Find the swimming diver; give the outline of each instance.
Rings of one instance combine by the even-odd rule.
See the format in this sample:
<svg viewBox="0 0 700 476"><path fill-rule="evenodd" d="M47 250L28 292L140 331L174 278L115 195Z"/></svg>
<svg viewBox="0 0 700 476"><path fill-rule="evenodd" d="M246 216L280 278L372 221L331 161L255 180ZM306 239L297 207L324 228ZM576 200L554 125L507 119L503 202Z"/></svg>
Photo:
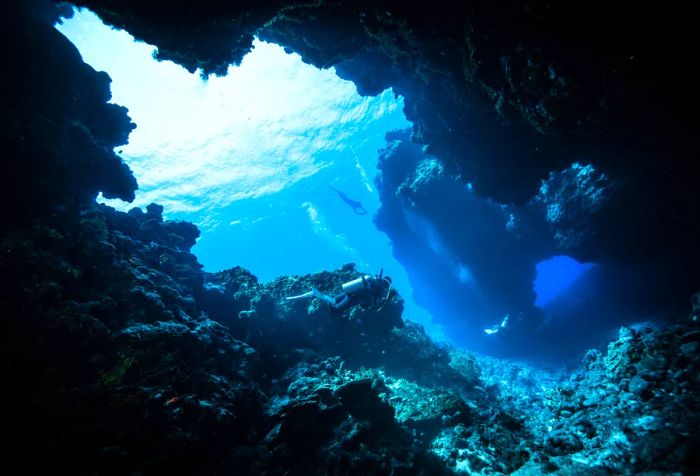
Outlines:
<svg viewBox="0 0 700 476"><path fill-rule="evenodd" d="M329 184L328 187L335 191L344 202L353 208L354 213L360 215L367 215L368 213L366 209L362 205L359 201L352 200L343 192L338 190Z"/></svg>
<svg viewBox="0 0 700 476"><path fill-rule="evenodd" d="M511 314L506 314L500 324L497 324L482 330L488 335L496 335L501 338L508 339L514 336L515 334L523 331L523 327L526 322L526 315L523 311Z"/></svg>
<svg viewBox="0 0 700 476"><path fill-rule="evenodd" d="M497 324L482 330L488 335L492 335L500 333L501 337L503 335L505 330L508 329L508 322L510 318L510 314L506 314L504 318L500 324Z"/></svg>
<svg viewBox="0 0 700 476"><path fill-rule="evenodd" d="M366 303L377 310L380 310L386 303L390 296L392 282L390 277L383 275L383 269L379 274L374 276L368 275L364 275L351 281L342 284L342 291L334 297L328 295L315 288L308 292L301 295L288 297L285 300L295 300L305 298L315 297L325 302L330 305L332 309L341 312L348 308L361 303Z"/></svg>

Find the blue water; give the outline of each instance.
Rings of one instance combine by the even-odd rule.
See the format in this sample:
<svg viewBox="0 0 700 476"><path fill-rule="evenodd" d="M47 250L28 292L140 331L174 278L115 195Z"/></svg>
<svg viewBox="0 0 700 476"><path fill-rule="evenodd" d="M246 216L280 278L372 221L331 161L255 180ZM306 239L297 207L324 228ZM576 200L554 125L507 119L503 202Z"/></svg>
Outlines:
<svg viewBox="0 0 700 476"><path fill-rule="evenodd" d="M193 221L203 232L193 251L207 271L213 272L242 265L264 281L283 275L311 273L336 268L353 261L361 271L377 273L382 268L406 300L406 316L431 328L428 313L412 301L413 292L403 267L393 258L390 240L373 225L372 218L380 204L374 185L378 150L384 146L386 132L411 126L403 114L403 100L388 90L375 97L360 97L353 83L339 79L332 68L323 71L303 63L298 55L285 53L280 46L256 40L253 49L238 66L231 66L226 77L201 78L172 63L153 61L154 47L134 41L129 34L106 27L97 16L84 9L56 27L77 46L84 60L96 69L106 71L112 79L112 101L127 107L137 129L131 134L129 144L119 150L140 184L133 204L100 200L123 210L155 202L165 206L165 218ZM361 202L368 214L358 216L330 186Z"/></svg>
<svg viewBox="0 0 700 476"><path fill-rule="evenodd" d="M568 289L581 277L594 266L592 263L581 263L570 257L561 255L553 257L537 264L537 276L534 282L534 289L537 296L535 302L536 306L543 308L555 298Z"/></svg>

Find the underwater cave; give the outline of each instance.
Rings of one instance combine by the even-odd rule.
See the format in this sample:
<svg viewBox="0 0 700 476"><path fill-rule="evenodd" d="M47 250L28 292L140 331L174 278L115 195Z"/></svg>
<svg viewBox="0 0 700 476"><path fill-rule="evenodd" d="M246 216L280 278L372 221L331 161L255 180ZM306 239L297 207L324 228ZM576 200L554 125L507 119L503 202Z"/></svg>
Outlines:
<svg viewBox="0 0 700 476"><path fill-rule="evenodd" d="M121 0L10 0L3 5L3 224L0 251L3 367L10 413L2 425L10 439L5 474L34 474L47 469L72 474L475 474L694 474L700 472L698 456L700 401L700 173L697 166L694 79L683 71L694 46L692 16L681 8L583 2L356 2L180 2Z"/></svg>

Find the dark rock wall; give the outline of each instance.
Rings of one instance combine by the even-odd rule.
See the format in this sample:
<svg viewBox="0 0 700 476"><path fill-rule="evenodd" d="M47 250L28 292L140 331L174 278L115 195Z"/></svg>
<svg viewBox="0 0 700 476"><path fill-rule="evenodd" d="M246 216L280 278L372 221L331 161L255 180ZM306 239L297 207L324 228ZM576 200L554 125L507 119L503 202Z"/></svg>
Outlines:
<svg viewBox="0 0 700 476"><path fill-rule="evenodd" d="M76 48L62 35L52 27L52 22L58 19L58 10L51 2L6 2L3 6L3 60L7 72L3 80L2 106L3 112L2 140L4 152L2 162L2 197L0 204L5 223L26 222L39 215L47 215L60 210L71 209L72 213L94 200L99 191L107 197L132 200L137 184L131 172L112 148L127 142L128 135L135 126L130 120L124 107L106 103L110 98L110 79L106 73L99 73L83 62Z"/></svg>
<svg viewBox="0 0 700 476"><path fill-rule="evenodd" d="M199 233L192 224L162 221L162 206L125 214L94 204L97 193L132 200L137 181L112 148L124 143L134 126L121 106L108 104L110 78L82 62L78 50L51 26L60 13L51 2L4 2L2 9L3 61L6 67L3 82L2 235L0 304L2 344L1 355L7 414L2 423L3 433L11 436L2 470L7 474L31 474L49 467L58 472L76 474L126 474L136 469L154 474L200 470L232 446L247 441L265 419L259 390L253 383L257 362L255 350L232 338L222 325L208 319L194 299L203 282L201 267L189 251Z"/></svg>
<svg viewBox="0 0 700 476"><path fill-rule="evenodd" d="M191 472L206 467L210 459L218 460L233 445L245 443L265 421L260 391L254 382L259 361L254 350L231 336L224 326L209 319L196 301L203 282L201 267L183 244L189 237L161 222L157 208L135 218L107 207L94 207L82 211L78 219L53 220L3 234L0 269L5 279L0 295L0 309L2 313L2 374L8 385L6 396L12 409L2 426L14 436L9 447L13 456L2 463L13 474L28 474L49 467L74 474L122 474L136 469L159 474L164 471ZM149 236L157 226L163 240Z"/></svg>

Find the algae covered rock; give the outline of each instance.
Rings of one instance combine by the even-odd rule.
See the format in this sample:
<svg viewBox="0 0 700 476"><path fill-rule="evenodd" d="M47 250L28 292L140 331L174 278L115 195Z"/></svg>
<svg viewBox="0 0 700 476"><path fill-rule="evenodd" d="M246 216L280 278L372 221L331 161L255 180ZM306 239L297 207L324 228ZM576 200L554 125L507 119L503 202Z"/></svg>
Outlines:
<svg viewBox="0 0 700 476"><path fill-rule="evenodd" d="M380 372L368 369L350 370L342 360L336 358L321 360L317 354L306 354L302 361L284 375L277 386L268 411L274 424L264 440L270 459L266 464L258 463L255 467L261 471L267 468L293 468L294 474L324 474L342 472L368 471L372 474L412 474L417 471L432 474L449 474L447 468L433 455L426 452L424 444L414 435L413 431L395 418L396 410L391 397L391 378Z"/></svg>

